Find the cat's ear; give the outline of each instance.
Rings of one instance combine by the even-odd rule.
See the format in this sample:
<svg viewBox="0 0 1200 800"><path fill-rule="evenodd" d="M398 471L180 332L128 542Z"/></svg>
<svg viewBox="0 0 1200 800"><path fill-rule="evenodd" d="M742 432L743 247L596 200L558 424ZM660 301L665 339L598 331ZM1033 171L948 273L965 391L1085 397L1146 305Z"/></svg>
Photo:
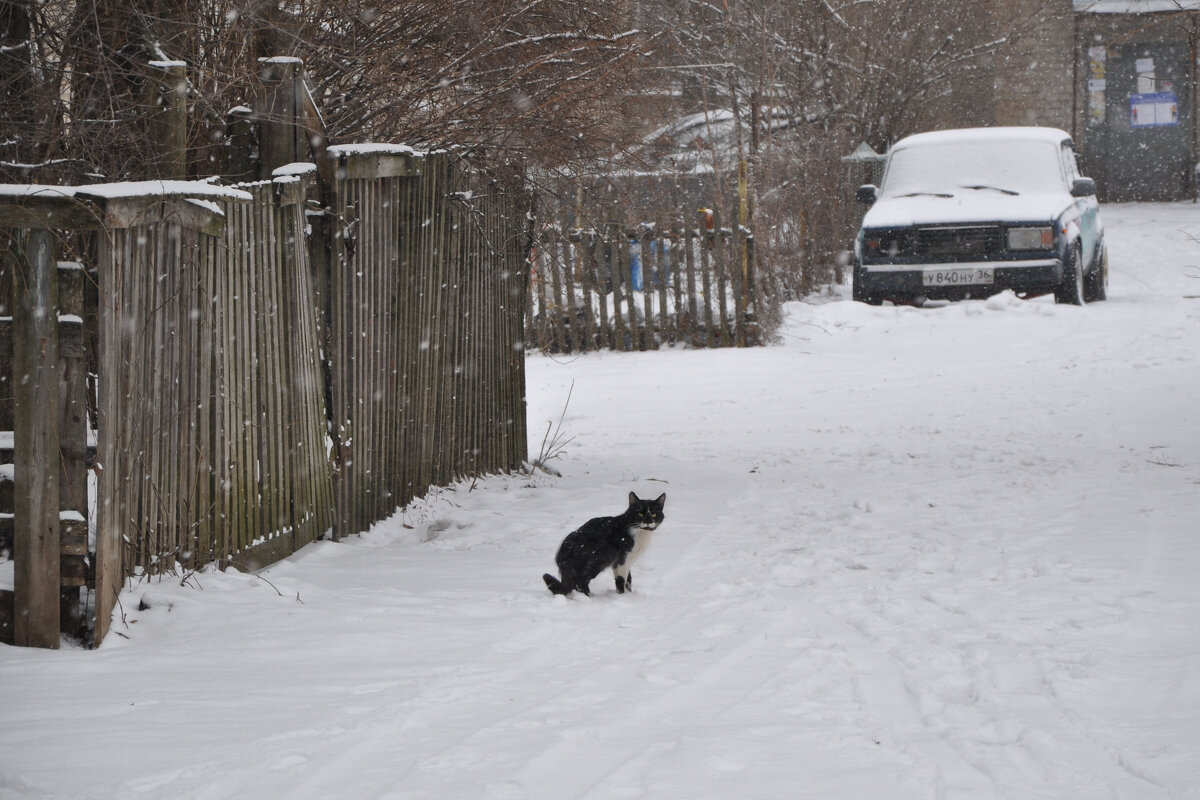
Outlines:
<svg viewBox="0 0 1200 800"><path fill-rule="evenodd" d="M666 495L667 494L663 493L654 501L657 506L661 509L663 508L665 504Z"/></svg>
<svg viewBox="0 0 1200 800"><path fill-rule="evenodd" d="M631 491L628 498L630 506L634 505L635 503L639 502L639 498L637 496L635 492Z"/></svg>

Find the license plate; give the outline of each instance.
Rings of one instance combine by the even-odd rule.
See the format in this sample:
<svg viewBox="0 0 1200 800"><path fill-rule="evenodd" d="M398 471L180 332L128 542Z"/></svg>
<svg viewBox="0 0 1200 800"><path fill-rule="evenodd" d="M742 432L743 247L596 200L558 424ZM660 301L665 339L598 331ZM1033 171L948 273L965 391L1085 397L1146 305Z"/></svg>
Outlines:
<svg viewBox="0 0 1200 800"><path fill-rule="evenodd" d="M960 269L925 270L923 276L925 286L931 287L958 286L988 284L992 284L994 280L994 270L990 268L958 268Z"/></svg>

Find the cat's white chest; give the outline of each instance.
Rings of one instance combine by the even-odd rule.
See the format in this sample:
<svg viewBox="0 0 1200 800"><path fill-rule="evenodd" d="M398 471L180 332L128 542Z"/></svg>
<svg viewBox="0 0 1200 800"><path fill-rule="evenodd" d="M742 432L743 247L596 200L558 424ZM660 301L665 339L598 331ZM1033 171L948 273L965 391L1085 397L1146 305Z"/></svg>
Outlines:
<svg viewBox="0 0 1200 800"><path fill-rule="evenodd" d="M654 530L635 528L631 528L631 532L634 537L634 546L626 558L625 565L627 569L635 562L639 559L649 545Z"/></svg>
<svg viewBox="0 0 1200 800"><path fill-rule="evenodd" d="M646 529L630 526L629 531L634 538L634 545L621 564L614 567L615 574L622 579L628 579L633 563L639 559L648 546L653 533L653 529Z"/></svg>

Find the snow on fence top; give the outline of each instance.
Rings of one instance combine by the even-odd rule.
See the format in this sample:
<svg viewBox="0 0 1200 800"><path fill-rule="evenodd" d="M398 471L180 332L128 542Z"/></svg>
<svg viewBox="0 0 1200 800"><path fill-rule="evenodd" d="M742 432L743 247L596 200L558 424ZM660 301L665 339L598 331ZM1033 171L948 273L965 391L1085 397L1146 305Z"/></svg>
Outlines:
<svg viewBox="0 0 1200 800"><path fill-rule="evenodd" d="M272 178L294 178L312 174L316 172L318 168L316 164L309 162L293 162L276 168L272 172Z"/></svg>
<svg viewBox="0 0 1200 800"><path fill-rule="evenodd" d="M366 143L362 144L340 145L330 146L327 151L330 157L337 159L343 156L371 155L419 156L427 154L415 150L411 146L385 143Z"/></svg>
<svg viewBox="0 0 1200 800"><path fill-rule="evenodd" d="M99 184L84 186L54 186L35 184L0 184L0 226L10 228L87 230L109 225L126 227L148 221L145 215L151 207L158 207L165 202L184 201L194 209L197 205L209 215L193 218L193 223L203 228L214 220L214 210L219 211L210 201L221 200L247 204L253 198L247 191L203 181L151 180L136 182Z"/></svg>
<svg viewBox="0 0 1200 800"><path fill-rule="evenodd" d="M1200 0L1074 0L1074 10L1081 13L1102 14L1132 14L1200 10Z"/></svg>
<svg viewBox="0 0 1200 800"><path fill-rule="evenodd" d="M6 197L19 198L45 197L56 198L69 198L74 197L77 187L34 184L0 184L0 198Z"/></svg>
<svg viewBox="0 0 1200 800"><path fill-rule="evenodd" d="M220 198L244 201L252 200L250 194L237 188L225 187L202 181L151 180L147 181L98 184L83 186L57 186L37 184L0 184L0 197L19 198L43 198L66 199L77 197L85 197L105 199L127 199L140 197L175 198Z"/></svg>
<svg viewBox="0 0 1200 800"><path fill-rule="evenodd" d="M76 195L108 199L128 199L141 197L154 198L193 198L197 197L230 199L248 202L253 198L249 193L239 189L221 186L202 181L158 180L100 184L74 188Z"/></svg>

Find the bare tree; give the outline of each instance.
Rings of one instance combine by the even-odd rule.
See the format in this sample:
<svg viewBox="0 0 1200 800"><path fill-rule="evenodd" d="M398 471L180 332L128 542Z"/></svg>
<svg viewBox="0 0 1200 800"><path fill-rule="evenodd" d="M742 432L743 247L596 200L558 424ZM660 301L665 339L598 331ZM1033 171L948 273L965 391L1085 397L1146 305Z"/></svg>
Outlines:
<svg viewBox="0 0 1200 800"><path fill-rule="evenodd" d="M190 171L199 175L220 172L226 113L235 105L251 104L260 89L258 58L290 55L304 60L331 141L397 141L420 147L470 145L535 159L561 161L606 151L625 134L622 101L636 72L630 67L643 51L645 36L630 26L624 3L582 4L533 0L177 0L0 0L0 81L7 107L21 110L0 120L0 167L10 179L117 179L157 175L159 167L146 146L146 123L161 95L147 64L183 62L187 75Z"/></svg>
<svg viewBox="0 0 1200 800"><path fill-rule="evenodd" d="M746 214L753 218L761 255L777 298L800 295L832 279L839 252L848 246L843 158L864 140L880 151L901 136L920 129L990 123L992 80L990 58L1022 28L1022 19L998 33L977 0L660 0L643 5L643 27L661 35L654 74L672 81L677 104L671 111L680 118L701 111L706 121L672 143L678 149L708 150L714 200L734 219L743 200L734 188L740 162L747 165ZM662 149L644 151L663 164ZM671 155L691 170L697 162Z"/></svg>

